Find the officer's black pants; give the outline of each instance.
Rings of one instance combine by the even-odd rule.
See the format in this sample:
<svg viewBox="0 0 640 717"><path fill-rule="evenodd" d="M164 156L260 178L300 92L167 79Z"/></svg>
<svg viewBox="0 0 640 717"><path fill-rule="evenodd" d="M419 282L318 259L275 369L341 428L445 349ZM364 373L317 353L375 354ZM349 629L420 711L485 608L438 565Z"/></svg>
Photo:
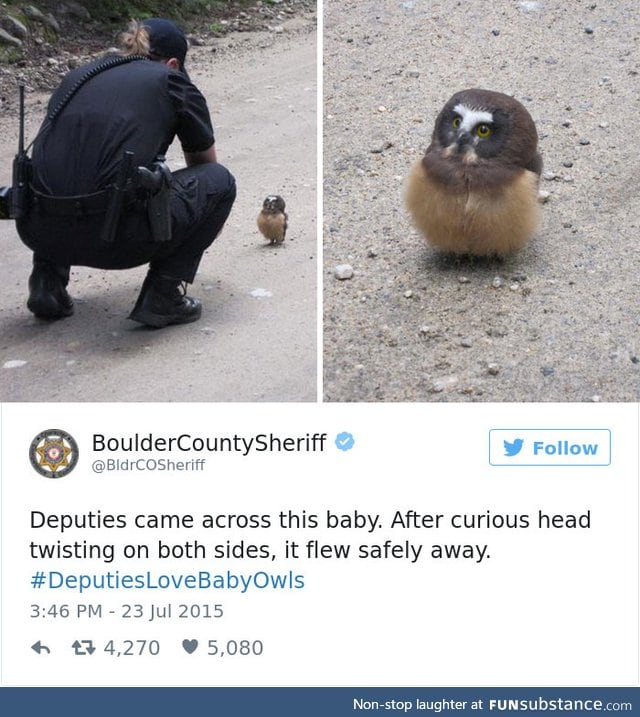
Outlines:
<svg viewBox="0 0 640 717"><path fill-rule="evenodd" d="M207 163L186 168L173 173L171 191L172 239L167 242L153 242L145 209L124 208L114 243L106 243L99 238L104 222L104 214L81 216L45 216L35 208L16 225L24 243L34 251L34 264L44 263L51 264L63 271L74 265L88 266L105 269L125 269L149 263L151 270L182 281L193 282L202 256L221 230L230 212L236 196L235 179L221 164Z"/></svg>

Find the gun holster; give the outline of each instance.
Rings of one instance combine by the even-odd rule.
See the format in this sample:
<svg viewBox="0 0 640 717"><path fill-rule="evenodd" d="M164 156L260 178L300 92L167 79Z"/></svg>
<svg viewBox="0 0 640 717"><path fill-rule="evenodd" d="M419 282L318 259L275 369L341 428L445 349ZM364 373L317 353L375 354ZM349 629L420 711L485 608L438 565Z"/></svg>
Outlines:
<svg viewBox="0 0 640 717"><path fill-rule="evenodd" d="M170 202L171 173L163 156L159 156L149 168L143 166L133 167L133 152L125 151L119 166L116 180L109 190L109 198L104 225L102 231L102 239L109 243L114 241L122 211L124 199L133 188L139 199L144 200L150 224L152 240L159 242L171 241L172 236Z"/></svg>
<svg viewBox="0 0 640 717"><path fill-rule="evenodd" d="M170 189L172 176L164 157L158 157L150 169L146 167L137 167L137 178L138 186L145 190L149 194L146 200L147 210L153 240L159 242L171 241L172 236L170 198Z"/></svg>

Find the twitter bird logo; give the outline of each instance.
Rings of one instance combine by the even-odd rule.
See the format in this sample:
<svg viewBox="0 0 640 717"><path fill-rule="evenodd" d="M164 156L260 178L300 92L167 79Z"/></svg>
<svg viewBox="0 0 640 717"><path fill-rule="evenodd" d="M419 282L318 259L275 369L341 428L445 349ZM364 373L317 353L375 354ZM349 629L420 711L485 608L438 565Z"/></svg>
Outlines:
<svg viewBox="0 0 640 717"><path fill-rule="evenodd" d="M522 448L524 443L524 439L517 438L512 442L505 440L503 441L505 452L505 456L509 457L513 457L519 454Z"/></svg>

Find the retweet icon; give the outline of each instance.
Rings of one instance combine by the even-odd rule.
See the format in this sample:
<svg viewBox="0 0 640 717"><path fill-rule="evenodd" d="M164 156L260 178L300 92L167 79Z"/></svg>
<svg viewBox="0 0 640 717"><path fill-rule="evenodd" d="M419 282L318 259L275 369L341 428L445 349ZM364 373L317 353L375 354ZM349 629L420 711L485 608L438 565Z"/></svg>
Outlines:
<svg viewBox="0 0 640 717"><path fill-rule="evenodd" d="M503 441L505 452L505 457L513 457L519 454L522 448L524 443L524 439L517 438L512 442L505 440Z"/></svg>

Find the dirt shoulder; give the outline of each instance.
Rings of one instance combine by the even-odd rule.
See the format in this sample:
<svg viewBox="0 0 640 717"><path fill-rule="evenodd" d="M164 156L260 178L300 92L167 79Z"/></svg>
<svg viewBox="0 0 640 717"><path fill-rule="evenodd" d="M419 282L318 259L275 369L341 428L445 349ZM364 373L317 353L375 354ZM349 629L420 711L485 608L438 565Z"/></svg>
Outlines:
<svg viewBox="0 0 640 717"><path fill-rule="evenodd" d="M118 44L118 35L126 26L128 18L116 20L94 9L93 15L77 2L42 1L32 5L43 17L25 14L25 4L21 2L3 2L0 6L0 27L20 41L20 47L0 39L0 115L14 112L17 106L17 83L25 83L28 91L52 91L59 83L61 78L71 69L87 62ZM243 0L235 2L212 3L210 12L192 15L179 20L189 39L191 47L208 47L221 52L245 44L243 36L251 37L258 33L275 34L291 33L292 24L313 20L316 12L316 0L280 0L273 2ZM25 35L6 16L17 19L26 31Z"/></svg>

